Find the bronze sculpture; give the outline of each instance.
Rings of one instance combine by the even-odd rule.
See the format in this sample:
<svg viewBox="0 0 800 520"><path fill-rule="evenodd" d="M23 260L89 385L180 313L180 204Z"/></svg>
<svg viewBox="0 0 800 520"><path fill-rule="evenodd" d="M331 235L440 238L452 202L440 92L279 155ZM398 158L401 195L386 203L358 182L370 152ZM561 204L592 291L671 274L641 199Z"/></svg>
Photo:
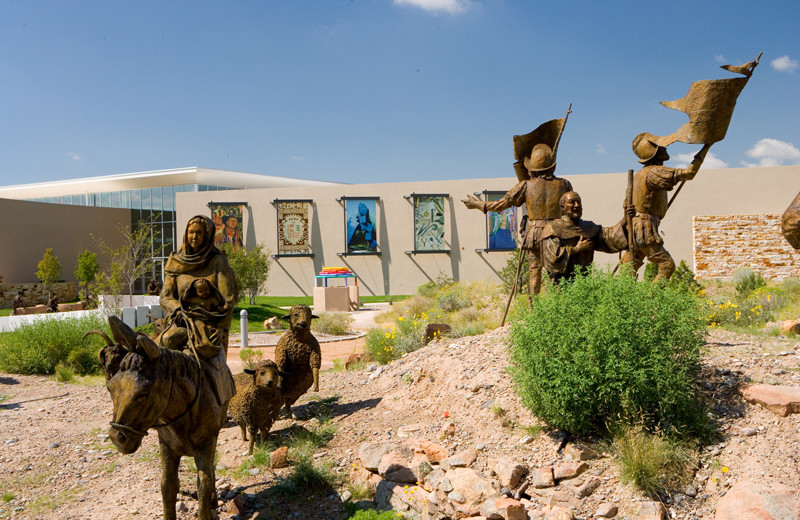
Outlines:
<svg viewBox="0 0 800 520"><path fill-rule="evenodd" d="M221 350L227 352L229 330L235 305L238 300L238 290L235 278L226 258L214 245L214 223L209 217L199 215L191 218L187 224L183 244L179 251L171 253L165 267L164 285L160 297L160 303L168 318L168 329L156 340L160 345L169 348L180 348L186 345L194 346L202 357L213 360ZM215 310L205 309L198 302L193 285L202 277L210 286L216 303L211 304Z"/></svg>
<svg viewBox="0 0 800 520"><path fill-rule="evenodd" d="M571 191L563 194L560 200L561 218L548 222L542 233L542 259L544 268L554 282L571 279L575 274L576 268L589 266L593 262L595 250L613 254L628 248L627 227L627 218L625 217L612 227L603 227L590 221L582 220L582 204L580 196L575 192Z"/></svg>
<svg viewBox="0 0 800 520"><path fill-rule="evenodd" d="M19 290L13 299L12 303L12 307L11 316L23 313L22 312L17 309L24 309L23 291Z"/></svg>
<svg viewBox="0 0 800 520"><path fill-rule="evenodd" d="M644 167L635 174L626 198L632 201L636 211L632 219L631 248L623 257L622 262L633 262L633 270L637 272L646 258L657 266L658 270L655 280L670 278L675 269L674 261L664 246L659 231L659 224L685 182L694 178L713 143L720 141L725 137L738 96L751 76L760 59L760 54L755 60L740 66L725 65L720 68L746 76L746 77L698 81L692 84L687 95L677 101L661 102L664 106L687 113L690 120L669 136L657 136L642 131L632 142L633 151ZM668 168L663 165L669 158L666 147L677 141L703 146L687 169ZM680 183L672 199L668 201L667 192Z"/></svg>
<svg viewBox="0 0 800 520"><path fill-rule="evenodd" d="M796 249L800 250L800 193L799 193L790 204L782 216L781 226L782 234L791 245Z"/></svg>
<svg viewBox="0 0 800 520"><path fill-rule="evenodd" d="M179 488L178 470L181 456L194 456L197 469L198 520L211 520L216 503L214 458L219 431L227 420L228 401L221 401L204 365L196 355L162 348L145 335L137 334L116 317L110 316L109 321L114 343L103 332L91 331L105 337L107 344L99 354L113 406L113 413L109 437L121 453L130 454L136 451L150 428L157 429L162 468L161 487L164 520L176 520L176 501ZM230 379L230 373L225 365L225 369Z"/></svg>
<svg viewBox="0 0 800 520"><path fill-rule="evenodd" d="M560 217L559 200L564 193L572 190L571 182L554 176L558 144L570 111L568 108L567 117L546 122L531 133L513 138L515 157L517 161L514 166L519 182L500 199L492 202L482 201L471 195L461 201L470 209L479 209L485 213L489 211L500 212L512 206L526 205L528 221L521 244L520 264L522 260L522 251L529 252L529 290L531 294L538 294L541 289L541 234L547 222Z"/></svg>
<svg viewBox="0 0 800 520"><path fill-rule="evenodd" d="M165 282L159 300L167 316L165 328L154 340L142 334L137 334L115 317L108 318L115 342L105 337L108 344L99 354L115 411L109 436L120 451L126 454L136 451L149 428L158 430L162 467L161 491L165 519L174 520L178 480L178 465L182 456L194 456L198 470L198 517L202 520L211 520L214 499L214 456L218 434L226 420L228 404L235 392L234 382L226 361L229 329L238 294L236 280L226 258L214 245L214 223L207 216L194 216L187 224L181 249L171 254L165 266Z"/></svg>

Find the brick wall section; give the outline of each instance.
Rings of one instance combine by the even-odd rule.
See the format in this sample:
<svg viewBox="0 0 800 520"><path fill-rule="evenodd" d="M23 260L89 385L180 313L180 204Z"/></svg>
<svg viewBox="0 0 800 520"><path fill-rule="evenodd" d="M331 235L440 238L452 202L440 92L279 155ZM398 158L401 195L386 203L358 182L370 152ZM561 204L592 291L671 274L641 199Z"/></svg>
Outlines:
<svg viewBox="0 0 800 520"><path fill-rule="evenodd" d="M780 233L780 214L754 215L693 216L693 260L695 273L698 278L712 278L731 277L739 268L748 268L759 273L766 279L780 279L800 276L800 252L793 249Z"/></svg>
<svg viewBox="0 0 800 520"><path fill-rule="evenodd" d="M13 299L19 290L25 290L23 300L26 307L32 307L38 304L46 304L48 300L48 292L43 284L27 283L22 283L18 284L0 284L0 308L11 308ZM77 298L77 282L55 282L52 286L52 292L58 296L60 304L76 300Z"/></svg>

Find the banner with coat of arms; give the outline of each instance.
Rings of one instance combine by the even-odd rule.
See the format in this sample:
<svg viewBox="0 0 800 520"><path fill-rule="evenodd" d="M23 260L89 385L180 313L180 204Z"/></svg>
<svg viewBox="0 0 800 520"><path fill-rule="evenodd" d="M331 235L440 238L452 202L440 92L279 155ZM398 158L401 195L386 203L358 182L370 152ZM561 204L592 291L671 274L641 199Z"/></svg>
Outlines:
<svg viewBox="0 0 800 520"><path fill-rule="evenodd" d="M309 226L309 209L310 203L306 201L276 201L278 228L278 255L298 255L311 253Z"/></svg>

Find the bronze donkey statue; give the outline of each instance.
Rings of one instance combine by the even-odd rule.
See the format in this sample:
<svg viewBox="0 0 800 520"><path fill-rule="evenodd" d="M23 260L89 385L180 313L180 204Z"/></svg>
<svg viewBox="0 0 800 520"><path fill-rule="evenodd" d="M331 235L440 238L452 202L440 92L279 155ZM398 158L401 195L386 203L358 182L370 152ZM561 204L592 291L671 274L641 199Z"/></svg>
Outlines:
<svg viewBox="0 0 800 520"><path fill-rule="evenodd" d="M95 333L104 337L108 345L100 351L99 358L105 373L106 385L111 395L113 406L113 416L109 437L121 453L130 454L136 451L150 428L157 429L162 467L161 488L164 520L176 520L176 501L179 488L178 467L182 456L194 457L197 469L198 520L211 520L216 506L215 473L214 457L219 431L226 421L228 402L221 402L212 381L214 377L196 356L159 347L150 339L143 335L138 335L120 320L113 316L108 319L115 342L99 331L89 331L87 335ZM224 365L227 377L231 378L229 369Z"/></svg>

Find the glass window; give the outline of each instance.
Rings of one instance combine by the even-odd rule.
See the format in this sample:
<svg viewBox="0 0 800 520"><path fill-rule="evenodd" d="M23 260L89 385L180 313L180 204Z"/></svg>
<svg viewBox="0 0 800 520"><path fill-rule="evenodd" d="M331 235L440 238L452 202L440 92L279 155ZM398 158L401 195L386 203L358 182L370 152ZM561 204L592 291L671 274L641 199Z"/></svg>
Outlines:
<svg viewBox="0 0 800 520"><path fill-rule="evenodd" d="M174 210L175 204L174 206L175 197L172 186L162 187L162 207L166 214L166 212Z"/></svg>
<svg viewBox="0 0 800 520"><path fill-rule="evenodd" d="M130 192L126 190L121 192L120 193L120 207L125 208L130 208Z"/></svg>
<svg viewBox="0 0 800 520"><path fill-rule="evenodd" d="M198 185L198 191L204 192L202 191L208 191L208 186L204 185Z"/></svg>
<svg viewBox="0 0 800 520"><path fill-rule="evenodd" d="M111 207L111 196L110 192L104 192L102 193L101 194L101 206L104 207Z"/></svg>
<svg viewBox="0 0 800 520"><path fill-rule="evenodd" d="M137 210L141 208L141 195L140 190L130 190L130 207Z"/></svg>
<svg viewBox="0 0 800 520"><path fill-rule="evenodd" d="M148 210L152 209L151 202L150 193L150 189L140 189L141 195L141 208L144 210Z"/></svg>
<svg viewBox="0 0 800 520"><path fill-rule="evenodd" d="M111 207L116 208L120 208L120 192L112 192L111 195Z"/></svg>
<svg viewBox="0 0 800 520"><path fill-rule="evenodd" d="M155 211L162 211L162 191L161 187L151 188L151 208Z"/></svg>
<svg viewBox="0 0 800 520"><path fill-rule="evenodd" d="M165 246L164 254L168 254L169 252L173 251L177 248L174 243L174 224L168 223L163 226L163 242Z"/></svg>

